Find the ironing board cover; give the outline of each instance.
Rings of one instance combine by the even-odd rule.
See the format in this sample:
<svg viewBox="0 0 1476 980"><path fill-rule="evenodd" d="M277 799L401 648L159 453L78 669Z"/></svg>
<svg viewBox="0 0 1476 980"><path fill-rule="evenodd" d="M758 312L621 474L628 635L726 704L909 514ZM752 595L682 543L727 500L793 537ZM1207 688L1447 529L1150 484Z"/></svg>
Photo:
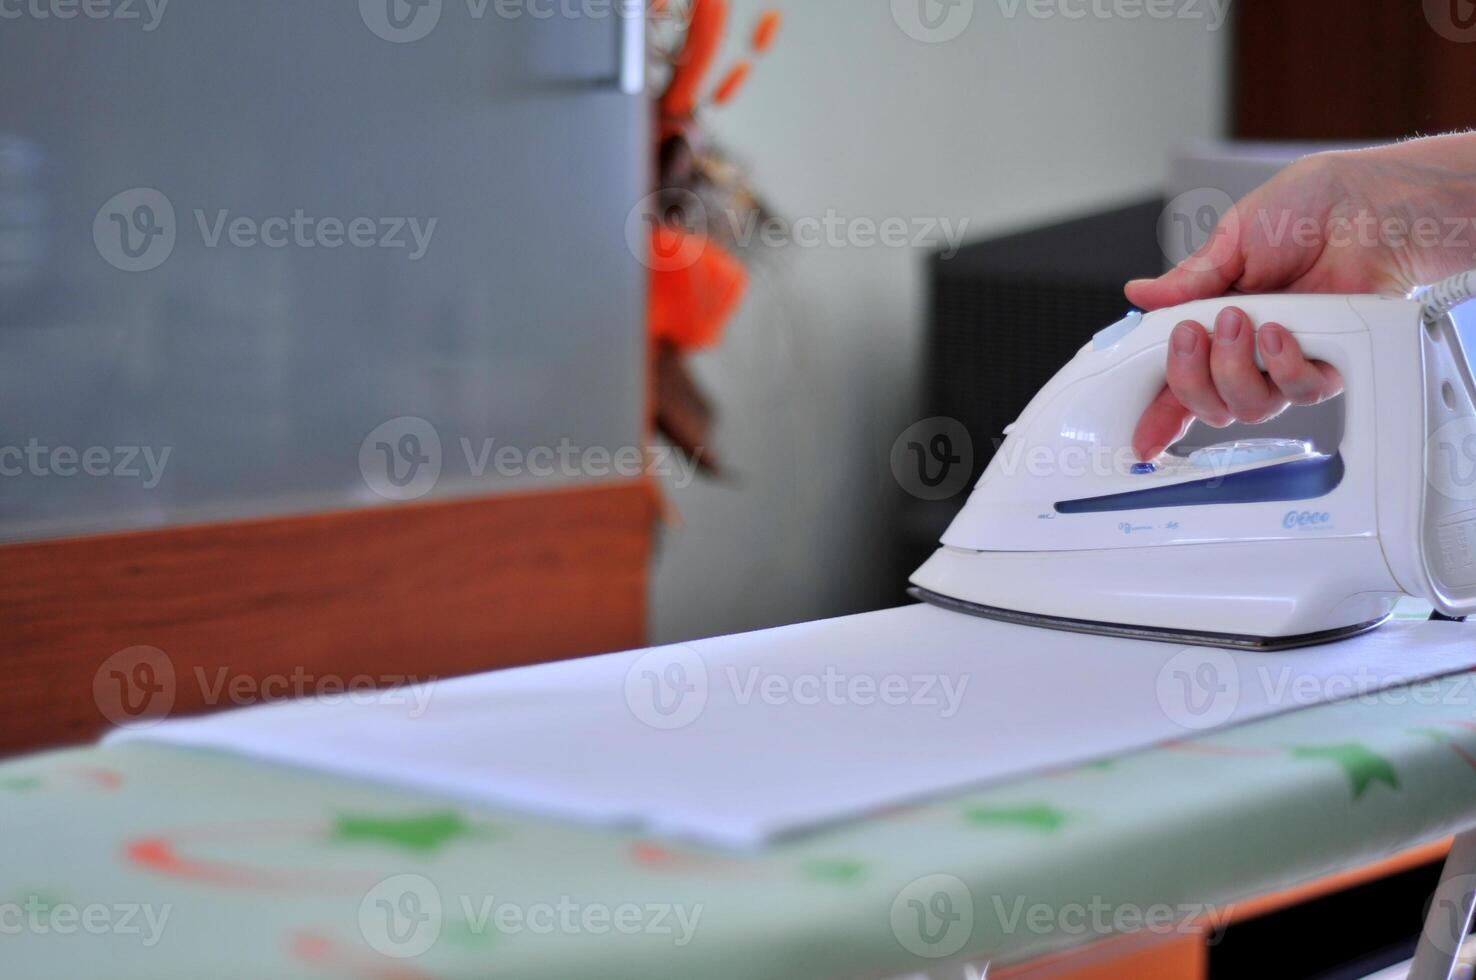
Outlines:
<svg viewBox="0 0 1476 980"><path fill-rule="evenodd" d="M751 978L883 976L907 973L960 957L1013 961L1142 925L1168 933L1219 905L1375 859L1476 823L1476 673L1305 711L1075 769L1045 774L902 810L743 858L459 805L426 796L184 749L134 745L57 752L0 764L0 973L19 978L361 977L366 978Z"/></svg>

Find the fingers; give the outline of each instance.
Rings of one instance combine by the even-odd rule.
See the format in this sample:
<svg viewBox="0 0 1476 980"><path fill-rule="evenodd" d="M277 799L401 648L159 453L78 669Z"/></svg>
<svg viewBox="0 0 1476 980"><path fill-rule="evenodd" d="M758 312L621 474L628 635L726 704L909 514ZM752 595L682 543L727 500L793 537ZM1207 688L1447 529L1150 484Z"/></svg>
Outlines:
<svg viewBox="0 0 1476 980"><path fill-rule="evenodd" d="M1181 439L1193 422L1194 414L1182 404L1166 385L1141 418L1133 438L1133 450L1139 460L1150 461L1162 454L1168 447Z"/></svg>
<svg viewBox="0 0 1476 980"><path fill-rule="evenodd" d="M1213 336L1200 324L1189 320L1179 324L1171 335L1166 370L1167 384L1140 419L1133 438L1133 449L1139 460L1152 460L1182 437L1195 417L1218 429L1236 421L1256 423L1275 417L1291 405L1313 405L1339 395L1344 387L1341 376L1332 365L1307 359L1295 337L1282 325L1268 322L1258 331L1240 308L1228 307L1218 315ZM1258 347L1265 365L1264 373L1254 360Z"/></svg>
<svg viewBox="0 0 1476 980"><path fill-rule="evenodd" d="M1343 380L1335 367L1327 363L1310 361L1306 359L1296 338L1280 324L1267 323L1259 331L1259 343L1263 359L1272 382L1290 404L1301 406L1314 405L1340 394L1343 389Z"/></svg>
<svg viewBox="0 0 1476 980"><path fill-rule="evenodd" d="M1125 290L1128 299L1139 308L1150 311L1201 299L1225 295L1240 278L1245 269L1245 257L1241 240L1238 209L1230 209L1222 219L1204 246L1163 275L1155 279L1142 279L1129 282Z"/></svg>
<svg viewBox="0 0 1476 980"><path fill-rule="evenodd" d="M1147 311L1200 299L1219 297L1235 291L1258 293L1281 291L1305 276L1325 250L1321 232L1312 240L1285 233L1285 216L1315 218L1320 229L1330 204L1327 199L1326 176L1314 168L1293 166L1224 211L1205 245L1161 277L1130 282L1125 290L1130 300Z"/></svg>
<svg viewBox="0 0 1476 980"><path fill-rule="evenodd" d="M1214 389L1234 420L1251 423L1263 422L1279 414L1287 408L1288 400L1278 388L1270 383L1255 362L1256 330L1246 314L1237 308L1228 307L1217 316L1210 360L1210 372Z"/></svg>
<svg viewBox="0 0 1476 980"><path fill-rule="evenodd" d="M1211 367L1211 340L1203 325L1187 320L1175 328L1170 340L1166 374L1168 387L1176 399L1195 416L1215 427L1223 427L1234 421L1234 417L1217 390Z"/></svg>

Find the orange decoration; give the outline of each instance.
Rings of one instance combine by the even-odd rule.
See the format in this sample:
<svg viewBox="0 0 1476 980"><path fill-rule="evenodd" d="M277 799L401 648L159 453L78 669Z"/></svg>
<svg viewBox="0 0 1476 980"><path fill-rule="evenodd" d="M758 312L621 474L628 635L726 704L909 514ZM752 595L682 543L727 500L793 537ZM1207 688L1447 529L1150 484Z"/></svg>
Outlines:
<svg viewBox="0 0 1476 980"><path fill-rule="evenodd" d="M728 14L728 0L695 0L682 52L669 85L661 100L661 113L668 118L690 118L695 111L699 98L699 90L720 48Z"/></svg>
<svg viewBox="0 0 1476 980"><path fill-rule="evenodd" d="M720 247L704 238L664 224L653 229L650 292L648 300L649 333L654 340L667 342L683 350L708 347L716 343L727 320L737 308L746 290L748 275L744 266ZM680 258L664 263L658 259L663 256Z"/></svg>
<svg viewBox="0 0 1476 980"><path fill-rule="evenodd" d="M731 69L717 88L712 100L718 105L725 105L733 98L746 80L752 68L749 62L744 61L738 63Z"/></svg>
<svg viewBox="0 0 1476 980"><path fill-rule="evenodd" d="M782 13L777 10L768 10L760 17L753 36L752 45L755 52L765 53L772 45L782 24Z"/></svg>

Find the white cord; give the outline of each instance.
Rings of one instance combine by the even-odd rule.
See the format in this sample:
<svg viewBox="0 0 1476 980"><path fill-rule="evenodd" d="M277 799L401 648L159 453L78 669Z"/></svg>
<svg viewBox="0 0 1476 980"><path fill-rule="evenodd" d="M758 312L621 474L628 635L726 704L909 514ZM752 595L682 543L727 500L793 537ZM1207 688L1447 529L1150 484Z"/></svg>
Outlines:
<svg viewBox="0 0 1476 980"><path fill-rule="evenodd" d="M1437 324L1456 307L1469 300L1476 299L1476 270L1470 270L1428 287L1423 287L1415 292L1411 297L1424 299L1423 314L1425 322L1430 325Z"/></svg>

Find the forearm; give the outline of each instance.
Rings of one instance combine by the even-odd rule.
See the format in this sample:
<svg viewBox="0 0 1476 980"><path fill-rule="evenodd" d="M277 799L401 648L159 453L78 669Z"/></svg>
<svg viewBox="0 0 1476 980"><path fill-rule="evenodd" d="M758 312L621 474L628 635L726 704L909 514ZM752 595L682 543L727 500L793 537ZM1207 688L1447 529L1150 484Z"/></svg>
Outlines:
<svg viewBox="0 0 1476 980"><path fill-rule="evenodd" d="M1375 211L1413 220L1425 216L1465 222L1476 221L1476 133L1459 133L1398 142L1365 149L1324 155L1334 178L1339 181L1354 199Z"/></svg>

